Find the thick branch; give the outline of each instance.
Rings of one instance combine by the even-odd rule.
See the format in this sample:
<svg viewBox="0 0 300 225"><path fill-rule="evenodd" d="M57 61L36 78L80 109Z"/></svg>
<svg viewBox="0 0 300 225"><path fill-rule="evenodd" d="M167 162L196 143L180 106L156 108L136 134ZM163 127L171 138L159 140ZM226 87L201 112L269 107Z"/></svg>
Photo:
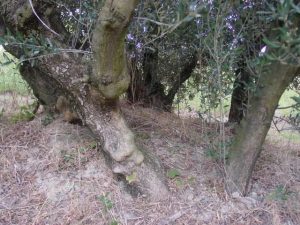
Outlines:
<svg viewBox="0 0 300 225"><path fill-rule="evenodd" d="M121 1L107 0L101 11L96 27L93 34L93 42L94 60L95 58L94 67L93 80L98 90L102 93L105 98L112 99L116 99L127 90L130 82L130 78L128 72L125 55L125 44L124 40L126 35L128 26L133 13L138 1L136 0L123 0Z"/></svg>
<svg viewBox="0 0 300 225"><path fill-rule="evenodd" d="M194 53L191 59L184 67L181 72L179 76L175 81L172 87L168 93L167 98L167 102L170 104L172 104L172 102L176 94L181 86L191 75L193 71L197 65L198 57L198 52Z"/></svg>

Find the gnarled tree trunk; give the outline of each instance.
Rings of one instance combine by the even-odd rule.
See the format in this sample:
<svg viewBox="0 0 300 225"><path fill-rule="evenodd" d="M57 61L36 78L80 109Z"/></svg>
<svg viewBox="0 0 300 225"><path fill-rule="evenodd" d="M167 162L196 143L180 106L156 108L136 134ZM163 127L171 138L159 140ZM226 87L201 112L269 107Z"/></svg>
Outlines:
<svg viewBox="0 0 300 225"><path fill-rule="evenodd" d="M275 62L265 67L259 79L257 85L257 90L250 100L248 110L246 115L237 128L236 135L229 153L229 164L227 167L227 188L229 192L239 192L245 195L247 194L250 178L256 162L261 152L263 143L268 132L277 106L280 98L283 93L295 76L299 75L299 67L280 63L282 62Z"/></svg>
<svg viewBox="0 0 300 225"><path fill-rule="evenodd" d="M52 105L60 95L64 95L70 102L84 124L88 126L95 135L105 152L110 156L114 172L126 177L134 173L138 175L134 183L143 192L156 199L166 197L168 192L163 180L151 160L144 160L144 155L136 146L133 134L127 126L120 112L118 102L119 96L125 92L128 87L130 79L128 73L124 51L124 40L130 20L138 1L134 0L107 0L101 10L93 35L93 58L92 62L87 61L83 54L78 53L70 54L63 53L56 55L44 56L35 61L33 68L27 62L22 66L21 73L24 78L32 88L35 94L41 102L47 105ZM59 21L55 20L54 24L47 18L52 10L58 9L47 1L33 1L36 12L42 17L38 20L27 0L19 0L18 4L9 5L9 1L2 1L0 4L3 21L0 25L13 32L17 31L25 36L33 30L45 38L50 39L62 48L69 48L65 43L65 34L58 37L41 23L41 19L50 22L49 26L53 29L60 26ZM17 57L26 56L20 45L9 44L5 47L9 52ZM31 25L34 20L36 26ZM18 12L16 17L14 12Z"/></svg>

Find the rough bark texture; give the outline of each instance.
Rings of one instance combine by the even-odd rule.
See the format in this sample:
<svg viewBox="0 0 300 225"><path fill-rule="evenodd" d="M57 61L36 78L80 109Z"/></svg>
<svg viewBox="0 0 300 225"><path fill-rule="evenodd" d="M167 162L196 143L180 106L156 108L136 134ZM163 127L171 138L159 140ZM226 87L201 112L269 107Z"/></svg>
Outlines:
<svg viewBox="0 0 300 225"><path fill-rule="evenodd" d="M167 95L167 102L171 105L178 91L181 86L191 75L194 69L196 68L198 60L198 54L199 53L195 52L189 62L185 65L180 73L179 77L174 81L173 85L169 91Z"/></svg>
<svg viewBox="0 0 300 225"><path fill-rule="evenodd" d="M166 197L168 192L162 178L151 164L151 160L144 160L144 155L136 146L133 134L127 126L120 112L118 104L118 97L128 88L129 78L124 51L124 41L128 25L133 11L137 3L137 0L129 0L119 1L107 0L101 11L93 36L93 46L94 56L92 64L81 54L69 54L63 53L53 56L45 56L35 61L35 66L31 68L30 63L25 63L21 68L21 74L32 88L35 94L41 102L47 105L53 105L59 96L64 95L82 120L83 124L88 126L95 135L104 150L110 157L114 173L127 176L137 172L136 186L145 193L156 199ZM20 0L14 5L8 5L6 1L0 3L3 26L13 31L17 30L25 35L34 29L42 35L56 42L58 46L68 48L64 42L65 35L57 37L39 23L28 7L27 1ZM41 17L47 21L47 15L52 15L53 7L42 1L36 1L34 7ZM18 58L24 53L21 48L7 45L6 49ZM16 10L22 19L11 18ZM36 21L37 26L32 27L27 21ZM47 12L47 5L52 13L42 14ZM52 28L58 27L60 24L53 24Z"/></svg>
<svg viewBox="0 0 300 225"><path fill-rule="evenodd" d="M230 109L228 122L231 123L240 123L240 122L243 118L246 112L248 103L249 87L251 79L251 76L248 70L247 71L247 67L244 57L241 62L238 65L239 67L236 72L236 78L233 86L234 88L232 94L231 101L231 105Z"/></svg>
<svg viewBox="0 0 300 225"><path fill-rule="evenodd" d="M64 95L64 94L60 85L56 80L49 77L45 75L43 70L41 70L37 67L33 67L28 63L24 63L20 68L20 72L24 80L26 81L33 91L33 93L42 105L45 105L50 107L55 105L57 101L58 97Z"/></svg>
<svg viewBox="0 0 300 225"><path fill-rule="evenodd" d="M165 109L165 102L166 96L164 92L165 87L163 86L158 78L157 69L158 71L158 53L157 49L154 50L150 49L146 49L143 56L142 71L138 70L136 67L137 62L133 58L129 64L131 81L130 83L130 87L127 92L127 96L130 103L138 103L146 107L151 107L159 109Z"/></svg>
<svg viewBox="0 0 300 225"><path fill-rule="evenodd" d="M172 104L174 100L175 96L184 82L189 79L197 65L198 57L198 53L196 52L192 55L191 59L184 65L182 69L178 75L174 80L167 94L165 92L166 88L157 77L158 55L158 51L146 50L145 54L144 52L143 69L142 74L137 74L139 71L135 67L135 62L132 62L130 67L131 69L131 82L130 87L127 93L128 94L128 98L131 103L139 103L146 107L152 107L163 110L168 111L172 111Z"/></svg>
<svg viewBox="0 0 300 225"><path fill-rule="evenodd" d="M250 100L248 111L246 117L242 120L240 125L237 129L235 138L229 153L229 164L227 167L227 188L229 192L234 192L236 191L242 193L243 195L247 194L250 178L257 159L261 153L262 145L264 141L271 124L272 119L280 98L285 89L286 89L295 76L299 74L299 67L289 65L278 62L275 62L270 65L265 67L259 79L257 86L257 90Z"/></svg>
<svg viewBox="0 0 300 225"><path fill-rule="evenodd" d="M127 28L135 7L137 4L137 0L115 1L106 1L103 7L96 26L93 36L94 66L93 80L99 90L106 99L116 99L127 90L130 80L125 55L125 36L127 32Z"/></svg>

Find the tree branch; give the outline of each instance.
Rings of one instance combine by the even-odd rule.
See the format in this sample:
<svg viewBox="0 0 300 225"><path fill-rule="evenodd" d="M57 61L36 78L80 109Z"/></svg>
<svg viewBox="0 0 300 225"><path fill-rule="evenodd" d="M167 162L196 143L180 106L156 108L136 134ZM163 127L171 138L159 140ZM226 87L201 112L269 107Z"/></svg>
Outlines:
<svg viewBox="0 0 300 225"><path fill-rule="evenodd" d="M96 85L96 87L103 95L106 99L116 99L127 90L130 82L130 77L127 68L125 50L125 41L124 41L129 23L138 1L136 0L125 0L119 1L107 0L104 5L93 33L93 49L95 62L94 63L93 81Z"/></svg>
<svg viewBox="0 0 300 225"><path fill-rule="evenodd" d="M190 61L186 64L173 84L172 88L169 91L167 95L167 102L171 104L176 94L181 86L191 75L197 64L198 58L198 54L199 53L195 52L192 57Z"/></svg>
<svg viewBox="0 0 300 225"><path fill-rule="evenodd" d="M37 18L43 25L45 27L54 34L60 37L60 35L48 26L40 17L37 13L33 5L32 0L28 0L31 7L32 11Z"/></svg>

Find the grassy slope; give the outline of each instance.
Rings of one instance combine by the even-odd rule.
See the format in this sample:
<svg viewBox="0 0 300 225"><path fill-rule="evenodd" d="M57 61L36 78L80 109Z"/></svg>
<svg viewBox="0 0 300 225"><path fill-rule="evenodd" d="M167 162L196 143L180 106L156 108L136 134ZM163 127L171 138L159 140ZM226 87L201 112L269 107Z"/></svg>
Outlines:
<svg viewBox="0 0 300 225"><path fill-rule="evenodd" d="M289 90L285 91L281 98L279 103L279 107L287 107L295 104L295 101L291 98L294 96L298 96L297 92L296 92L292 90ZM291 108L287 109L284 109L280 110L280 114L283 115L288 115L292 112Z"/></svg>
<svg viewBox="0 0 300 225"><path fill-rule="evenodd" d="M8 54L9 53L4 53L4 49L0 45L0 93L3 93L8 91L12 91L22 95L24 95L28 94L28 88L25 82L21 77L17 69L17 64L15 63L11 63L6 65L2 65L4 64L8 61L4 54ZM11 55L9 58L14 61L17 62Z"/></svg>
<svg viewBox="0 0 300 225"><path fill-rule="evenodd" d="M294 91L292 90L288 90L286 91L285 91L281 98L279 103L279 107L287 107L292 105L296 103L295 102L291 97L299 95ZM285 130L285 131L280 132L279 136L289 140L290 141L298 143L300 143L300 133L296 131L289 130ZM277 110L278 114L284 116L294 115L300 112L296 112L296 111L290 108L287 109ZM288 127L290 127L289 125Z"/></svg>

